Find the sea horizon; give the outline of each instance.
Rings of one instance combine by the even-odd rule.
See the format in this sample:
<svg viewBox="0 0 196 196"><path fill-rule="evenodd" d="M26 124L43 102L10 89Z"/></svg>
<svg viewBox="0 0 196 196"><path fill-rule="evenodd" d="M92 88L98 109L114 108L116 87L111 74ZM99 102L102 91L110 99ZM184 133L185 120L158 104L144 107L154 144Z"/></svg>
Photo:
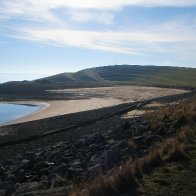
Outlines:
<svg viewBox="0 0 196 196"><path fill-rule="evenodd" d="M0 84L11 81L20 81L27 80L29 81L45 77L49 76L51 74L47 74L33 73L0 73Z"/></svg>

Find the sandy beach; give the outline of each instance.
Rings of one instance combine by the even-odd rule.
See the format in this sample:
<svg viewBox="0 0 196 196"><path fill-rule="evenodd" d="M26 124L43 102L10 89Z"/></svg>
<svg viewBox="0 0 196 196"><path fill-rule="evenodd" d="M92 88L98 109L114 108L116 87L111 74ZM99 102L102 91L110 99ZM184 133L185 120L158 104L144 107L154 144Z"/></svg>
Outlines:
<svg viewBox="0 0 196 196"><path fill-rule="evenodd" d="M74 93L78 99L68 100L60 100L44 101L32 100L16 102L10 102L12 103L32 105L36 105L41 106L39 110L31 114L15 120L6 124L12 124L19 123L36 120L66 114L96 109L116 105L127 102L132 102L157 97L188 92L188 91L177 89L162 88L150 87L128 86L115 86L113 87L87 88L77 89L68 89L52 91L51 93Z"/></svg>
<svg viewBox="0 0 196 196"><path fill-rule="evenodd" d="M19 123L36 120L50 117L55 116L72 113L83 111L84 111L106 107L119 104L123 102L122 101L118 99L108 98L107 99L103 98L94 98L90 99L78 100L58 101L48 101L44 102L34 101L24 101L22 102L21 103L26 104L31 104L38 105L41 107L38 111L26 116L10 122L6 124L12 124ZM16 102L19 103L21 102Z"/></svg>
<svg viewBox="0 0 196 196"><path fill-rule="evenodd" d="M48 92L59 94L63 94L72 93L74 97L73 96L73 100L76 97L81 99L88 98L100 97L103 98L113 98L122 100L123 102L128 101L126 102L131 102L143 100L151 98L176 94L184 93L189 92L189 91L181 89L163 88L155 87L137 86L125 85L122 85L118 86L108 87L88 88L83 88L67 89L53 90Z"/></svg>

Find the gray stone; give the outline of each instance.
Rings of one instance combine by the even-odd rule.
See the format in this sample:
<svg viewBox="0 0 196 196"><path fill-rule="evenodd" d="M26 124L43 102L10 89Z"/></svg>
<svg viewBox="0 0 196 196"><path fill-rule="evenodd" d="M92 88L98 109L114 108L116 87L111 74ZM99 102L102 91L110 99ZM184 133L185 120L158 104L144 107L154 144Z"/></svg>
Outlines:
<svg viewBox="0 0 196 196"><path fill-rule="evenodd" d="M126 130L130 128L130 124L128 122L124 122L121 126L121 130Z"/></svg>
<svg viewBox="0 0 196 196"><path fill-rule="evenodd" d="M45 162L41 162L37 163L34 167L35 172L36 171L40 171L40 170L48 167L48 164Z"/></svg>
<svg viewBox="0 0 196 196"><path fill-rule="evenodd" d="M96 153L95 152L100 150L100 147L99 146L95 144L91 144L89 147L89 149L92 153Z"/></svg>
<svg viewBox="0 0 196 196"><path fill-rule="evenodd" d="M3 185L3 190L6 190L6 195L10 195L15 191L14 186L14 184L9 182L4 182Z"/></svg>
<svg viewBox="0 0 196 196"><path fill-rule="evenodd" d="M40 182L42 184L39 184L39 188L41 186L46 188L48 186L49 182L49 178L45 175L43 175L42 177L41 175Z"/></svg>
<svg viewBox="0 0 196 196"><path fill-rule="evenodd" d="M21 186L20 183L16 183L14 186L15 191L16 190Z"/></svg>
<svg viewBox="0 0 196 196"><path fill-rule="evenodd" d="M82 164L80 160L76 160L70 164L72 165L70 166L77 168L82 166Z"/></svg>
<svg viewBox="0 0 196 196"><path fill-rule="evenodd" d="M73 177L77 177L84 171L83 168L79 168L69 167L67 171L67 173L68 177L73 178Z"/></svg>
<svg viewBox="0 0 196 196"><path fill-rule="evenodd" d="M109 167L109 169L113 167L119 163L121 159L121 156L119 151L115 149L111 149L113 150L109 150L105 152L105 163L107 167L108 169Z"/></svg>
<svg viewBox="0 0 196 196"><path fill-rule="evenodd" d="M59 148L63 146L64 146L64 142L62 141L58 143L55 145L51 147L54 149Z"/></svg>
<svg viewBox="0 0 196 196"><path fill-rule="evenodd" d="M142 134L147 131L148 131L149 127L146 125L137 125L137 132L138 134Z"/></svg>
<svg viewBox="0 0 196 196"><path fill-rule="evenodd" d="M148 147L149 146L153 143L158 142L156 141L161 141L162 139L162 137L158 135L151 135L153 136L148 136L145 141L145 143Z"/></svg>
<svg viewBox="0 0 196 196"><path fill-rule="evenodd" d="M90 165L94 165L102 162L102 160L100 156L94 155L93 155L90 160L89 163Z"/></svg>
<svg viewBox="0 0 196 196"><path fill-rule="evenodd" d="M60 176L58 175L56 175L52 182L51 189L55 187L64 186L66 182L66 180Z"/></svg>
<svg viewBox="0 0 196 196"><path fill-rule="evenodd" d="M24 159L23 158L22 163L25 164L29 163L29 160L28 159Z"/></svg>
<svg viewBox="0 0 196 196"><path fill-rule="evenodd" d="M49 172L48 168L44 168L42 169L38 172L39 177L40 176L45 175L48 175L48 170Z"/></svg>
<svg viewBox="0 0 196 196"><path fill-rule="evenodd" d="M19 169L16 173L15 175L18 182L22 182L26 179L25 174L25 170L23 169Z"/></svg>
<svg viewBox="0 0 196 196"><path fill-rule="evenodd" d="M144 141L145 137L143 136L137 136L139 137L134 137L133 139L134 143L139 144Z"/></svg>
<svg viewBox="0 0 196 196"><path fill-rule="evenodd" d="M53 171L57 173L63 173L61 174L65 173L68 168L68 165L67 165L63 163L61 164L60 165L53 168Z"/></svg>
<svg viewBox="0 0 196 196"><path fill-rule="evenodd" d="M127 140L123 140L121 141L120 141L115 145L120 148L124 148L127 147Z"/></svg>
<svg viewBox="0 0 196 196"><path fill-rule="evenodd" d="M34 157L34 153L32 151L28 151L25 153L25 157L28 159L33 159Z"/></svg>
<svg viewBox="0 0 196 196"><path fill-rule="evenodd" d="M64 157L71 157L72 155L69 150L67 150L63 153Z"/></svg>
<svg viewBox="0 0 196 196"><path fill-rule="evenodd" d="M7 178L5 179L9 182L15 182L16 180L16 176L12 174L8 174Z"/></svg>
<svg viewBox="0 0 196 196"><path fill-rule="evenodd" d="M82 152L79 151L75 153L77 154L75 155L76 159L82 159L84 157L82 153Z"/></svg>
<svg viewBox="0 0 196 196"><path fill-rule="evenodd" d="M14 196L19 196L24 194L28 192L32 192L36 193L37 190L38 192L39 186L38 182L27 182L29 183L24 183L20 184L20 187L15 191Z"/></svg>
<svg viewBox="0 0 196 196"><path fill-rule="evenodd" d="M97 164L93 166L88 168L88 172L96 174L95 173L99 174L97 173L100 173L106 169L105 165L103 164Z"/></svg>
<svg viewBox="0 0 196 196"><path fill-rule="evenodd" d="M99 134L95 134L95 135L90 136L89 141L90 144L99 144L106 143L106 141L103 135Z"/></svg>
<svg viewBox="0 0 196 196"><path fill-rule="evenodd" d="M117 142L113 139L109 139L108 141L107 139L107 143L110 145L113 145Z"/></svg>
<svg viewBox="0 0 196 196"><path fill-rule="evenodd" d="M42 155L42 151L38 151L40 152L36 152L34 155L37 157L40 157Z"/></svg>
<svg viewBox="0 0 196 196"><path fill-rule="evenodd" d="M23 159L23 155L21 154L17 154L16 159L18 160L22 160Z"/></svg>
<svg viewBox="0 0 196 196"><path fill-rule="evenodd" d="M4 166L0 164L0 174L7 171L5 167Z"/></svg>
<svg viewBox="0 0 196 196"><path fill-rule="evenodd" d="M50 153L49 158L49 159L53 161L60 157L61 153L60 149L58 148L54 150Z"/></svg>
<svg viewBox="0 0 196 196"><path fill-rule="evenodd" d="M6 196L6 190L1 189L0 192L0 196Z"/></svg>

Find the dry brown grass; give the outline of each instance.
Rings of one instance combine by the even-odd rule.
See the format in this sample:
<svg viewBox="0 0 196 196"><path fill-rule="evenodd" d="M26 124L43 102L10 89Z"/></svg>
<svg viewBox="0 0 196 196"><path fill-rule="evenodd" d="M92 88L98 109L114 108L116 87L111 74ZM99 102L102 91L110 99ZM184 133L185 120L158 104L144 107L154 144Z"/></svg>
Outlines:
<svg viewBox="0 0 196 196"><path fill-rule="evenodd" d="M185 160L186 161L190 159L190 158L186 151L186 144L189 144L193 142L194 133L195 129L195 126L186 125L186 126L179 129L178 132L174 138L167 140L170 140L169 144L168 144L163 148L169 148L169 149L165 156L164 155L164 160L167 161L181 161Z"/></svg>
<svg viewBox="0 0 196 196"><path fill-rule="evenodd" d="M136 147L136 145L132 139L128 139L127 144L128 148L132 149Z"/></svg>
<svg viewBox="0 0 196 196"><path fill-rule="evenodd" d="M176 141L173 144L172 142L172 147L170 152L169 153L165 158L165 161L178 161L189 160L189 158L187 154L185 153L184 146L183 144L179 143Z"/></svg>
<svg viewBox="0 0 196 196"><path fill-rule="evenodd" d="M160 153L155 150L145 157L141 159L139 159L125 166L125 165L121 166L121 169L116 170L113 175L109 177L107 176L103 176L96 179L95 181L85 185L85 187L81 189L79 188L74 188L70 194L72 196L107 196L109 195L114 196L118 196L123 193L128 192L132 193L134 195L136 194L138 185L137 181L139 181L136 179L140 179L146 174L153 171L155 167L159 167L165 163L164 161L168 161L187 160L188 156L185 154L184 150L181 145L175 145L177 144L173 145L175 146L163 160L163 158Z"/></svg>
<svg viewBox="0 0 196 196"><path fill-rule="evenodd" d="M155 148L142 158L137 159L132 162L126 163L116 170L112 176L102 176L98 178L94 181L90 183L84 185L83 188L74 188L70 195L73 196L106 196L110 195L113 196L117 196L123 193L128 192L132 193L133 195L136 194L138 185L138 179L140 179L146 174L153 171L155 168L165 164L165 161L169 161L186 160L188 156L185 154L184 150L178 142L177 138L175 141L170 139L169 143L158 143L159 148ZM164 154L165 148L169 146L170 151L169 149L166 154Z"/></svg>
<svg viewBox="0 0 196 196"><path fill-rule="evenodd" d="M196 118L196 98L194 98L190 101L180 102L182 103L178 104L173 106L169 106L162 108L157 112L148 112L143 116L147 119L150 120L151 124L151 126L153 130L161 127L165 128L169 126L177 129L187 125L192 125L194 122Z"/></svg>
<svg viewBox="0 0 196 196"><path fill-rule="evenodd" d="M169 129L174 129L174 126L176 126L175 130L175 134L170 137L166 137L162 142L156 143L150 152L143 157L135 160L131 162L127 162L115 171L113 175L109 176L102 176L98 178L94 181L90 183L86 184L81 188L73 188L73 189L70 195L75 196L105 196L107 195L116 196L126 192L130 192L134 195L137 191L138 184L138 180L142 178L146 174L153 171L153 169L162 165L169 161L185 161L189 160L189 155L186 153L185 144L192 141L193 134L192 132L195 128L195 123L194 119L196 111L196 98L195 101L182 103L176 106L167 107L158 112L152 113L151 112L150 116L146 115L146 118L151 119L152 127L156 128L158 126L167 127L164 125L169 123ZM134 143L131 139L127 141L130 148L135 147Z"/></svg>
<svg viewBox="0 0 196 196"><path fill-rule="evenodd" d="M109 196L107 195L115 196L119 195L124 192L126 191L130 191L135 192L137 187L137 184L135 176L133 167L129 164L125 164L117 170L116 171L114 175L110 176L101 176L92 182L83 186L83 187L79 189L79 188L74 189L70 194L72 196Z"/></svg>
<svg viewBox="0 0 196 196"><path fill-rule="evenodd" d="M194 136L192 130L192 128L191 127L187 125L187 126L181 128L179 132L177 137L178 141L182 142L180 143L188 142L192 143L193 142L193 138Z"/></svg>

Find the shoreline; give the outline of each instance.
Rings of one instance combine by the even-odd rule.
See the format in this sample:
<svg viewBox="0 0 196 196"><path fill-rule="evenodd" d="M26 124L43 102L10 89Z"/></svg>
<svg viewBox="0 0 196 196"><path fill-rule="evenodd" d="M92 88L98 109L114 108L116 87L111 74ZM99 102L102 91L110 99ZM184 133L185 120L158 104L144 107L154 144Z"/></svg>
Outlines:
<svg viewBox="0 0 196 196"><path fill-rule="evenodd" d="M146 87L126 86L115 86L113 87L90 88L80 89L81 88L75 89L60 89L53 92L56 95L61 94L63 99L64 95L66 99L58 100L59 99L49 100L44 99L40 100L36 99L8 101L2 101L2 103L18 104L22 105L33 106L39 106L40 108L34 112L24 116L0 125L1 126L9 125L43 119L66 114L74 113L96 109L107 107L129 102L141 101L147 99L163 96L165 96L183 93L189 92L188 91L176 89L166 89L151 87ZM72 93L72 96L66 94L68 93Z"/></svg>
<svg viewBox="0 0 196 196"><path fill-rule="evenodd" d="M0 128L1 127L9 125L16 124L18 120L19 121L23 119L23 118L30 117L32 115L34 115L42 111L48 107L49 107L49 104L45 102L42 102L40 103L36 101L20 101L6 102L3 101L1 102L0 103L5 104L20 105L32 107L37 107L39 108L35 111L23 116L19 117L14 120L11 120L7 122L0 124ZM28 102L30 103L25 103Z"/></svg>
<svg viewBox="0 0 196 196"><path fill-rule="evenodd" d="M94 119L102 118L102 117L110 115L108 114L113 114L124 109L128 107L133 106L134 103L128 102L130 103L123 103L118 105L101 108L87 111L83 111L74 113L64 114L47 118L31 121L16 124L12 124L5 126L0 127L0 144L6 143L7 142L11 142L19 139L23 139L28 138L32 136L38 136L47 133L52 132L55 130L64 130L65 128L78 127L75 125L79 125L78 129L80 129L80 125L87 122L94 122ZM173 95L161 97L155 100L161 103L167 104L167 103L179 101L184 99L188 99L193 96L193 93L187 93L183 94ZM69 131L62 131L64 132L69 134ZM50 137L53 138L53 136Z"/></svg>
<svg viewBox="0 0 196 196"><path fill-rule="evenodd" d="M85 111L102 108L120 104L123 103L120 99L108 98L90 98L92 99L73 100L53 101L47 101L43 102L35 101L23 101L9 102L10 104L27 105L39 106L40 108L34 112L24 116L0 125L1 126L11 125L21 123L37 120L41 120L41 119L53 117L61 115L75 113Z"/></svg>

